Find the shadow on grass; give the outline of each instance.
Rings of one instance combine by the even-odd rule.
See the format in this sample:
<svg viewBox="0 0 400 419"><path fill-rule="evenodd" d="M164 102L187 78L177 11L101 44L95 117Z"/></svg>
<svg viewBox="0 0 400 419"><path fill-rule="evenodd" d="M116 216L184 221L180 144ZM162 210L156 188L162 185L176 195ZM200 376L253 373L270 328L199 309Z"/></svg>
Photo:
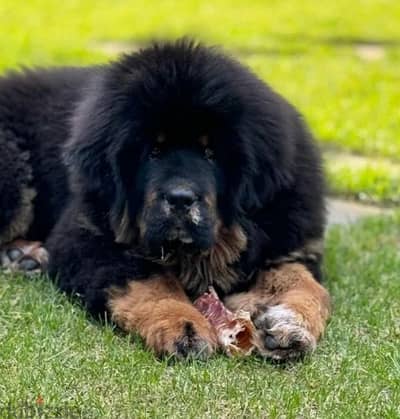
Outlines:
<svg viewBox="0 0 400 419"><path fill-rule="evenodd" d="M140 40L136 39L123 39L119 40L111 39L101 39L93 41L89 47L101 52L112 55L118 55L118 54L135 52L149 45L154 42L163 42L175 39L159 39L144 39ZM257 55L276 56L299 56L306 53L306 49L298 46L294 47L285 45L281 48L275 47L261 46L263 45L249 46L244 45L242 46L232 46L227 49L236 54L243 56ZM215 45L214 43L205 41L203 42L207 45Z"/></svg>
<svg viewBox="0 0 400 419"><path fill-rule="evenodd" d="M346 36L317 36L302 34L274 34L271 36L284 42L302 43L311 44L327 45L339 47L375 46L379 47L394 48L400 47L400 38L374 38L368 37Z"/></svg>
<svg viewBox="0 0 400 419"><path fill-rule="evenodd" d="M241 56L259 55L272 56L300 56L307 53L307 46L313 45L326 45L336 47L359 47L394 48L400 47L400 38L379 38L348 36L316 36L304 34L286 34L272 33L269 37L270 40L274 40L281 44L280 47L274 47L259 45L252 45L232 46L227 49ZM110 55L115 55L137 51L147 46L153 42L162 42L169 39L151 38L147 39L102 39L94 40L89 47Z"/></svg>

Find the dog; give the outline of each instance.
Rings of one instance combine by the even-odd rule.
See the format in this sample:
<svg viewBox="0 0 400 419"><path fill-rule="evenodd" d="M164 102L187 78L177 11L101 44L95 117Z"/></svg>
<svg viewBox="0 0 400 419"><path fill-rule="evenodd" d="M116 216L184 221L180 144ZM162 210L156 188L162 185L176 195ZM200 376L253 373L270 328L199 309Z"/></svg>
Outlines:
<svg viewBox="0 0 400 419"><path fill-rule="evenodd" d="M229 309L249 311L263 345L261 355L276 360L296 359L314 350L330 314L330 295L320 283L325 223L325 183L319 150L302 118L295 108L244 66L218 49L184 39L173 42L156 43L108 64L82 68L77 67L26 70L6 74L0 80L0 232L1 258L4 269L30 271L45 270L63 292L79 297L89 312L97 316L109 316L122 330L139 334L157 355L208 357L217 349L216 332L191 303L212 285Z"/></svg>

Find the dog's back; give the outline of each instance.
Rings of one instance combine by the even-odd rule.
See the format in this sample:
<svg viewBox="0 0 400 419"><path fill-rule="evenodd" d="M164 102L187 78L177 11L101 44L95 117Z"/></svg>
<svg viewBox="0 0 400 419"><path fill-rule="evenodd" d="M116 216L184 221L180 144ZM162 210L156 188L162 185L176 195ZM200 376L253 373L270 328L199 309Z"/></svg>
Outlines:
<svg viewBox="0 0 400 419"><path fill-rule="evenodd" d="M0 167L0 245L21 237L33 237L40 240L44 239L56 221L68 197L66 174L61 158L61 148L68 135L69 121L74 105L84 90L94 70L93 68L59 68L50 70L40 69L10 73L0 78L0 148L1 152Z"/></svg>

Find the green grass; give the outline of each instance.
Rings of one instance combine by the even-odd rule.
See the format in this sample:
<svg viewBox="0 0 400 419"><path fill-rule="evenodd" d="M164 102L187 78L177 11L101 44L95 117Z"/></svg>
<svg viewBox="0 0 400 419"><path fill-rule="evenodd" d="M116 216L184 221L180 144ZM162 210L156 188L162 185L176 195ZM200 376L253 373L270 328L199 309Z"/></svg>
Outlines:
<svg viewBox="0 0 400 419"><path fill-rule="evenodd" d="M221 44L230 52L244 61L301 109L322 145L347 153L356 153L370 161L368 169L342 165L339 171L336 159L327 159L327 167L332 188L337 193L378 202L396 202L400 200L398 171L400 167L400 79L400 2L396 0L340 0L322 3L316 0L287 1L269 0L216 0L212 1L188 0L131 1L113 0L66 0L59 2L48 0L3 0L0 4L0 25L2 29L2 46L0 60L0 70L23 65L76 64L100 62L114 56L116 51L135 48L151 39L175 38L187 34L213 44ZM377 176L377 169L372 168L377 157L388 159L396 170L391 170L382 165Z"/></svg>
<svg viewBox="0 0 400 419"><path fill-rule="evenodd" d="M115 333L110 326L103 327L89 320L81 309L59 293L44 279L33 280L0 275L0 406L34 408L39 395L44 398L43 410L68 408L79 417L171 417L194 418L211 417L364 418L398 418L400 414L400 283L397 276L400 271L400 213L389 218L368 220L348 228L336 228L329 231L325 267L327 274L326 284L333 296L334 313L324 338L314 355L302 362L279 366L256 358L232 359L219 355L207 362L174 363L156 360L142 345L139 340ZM0 407L0 418L5 417Z"/></svg>

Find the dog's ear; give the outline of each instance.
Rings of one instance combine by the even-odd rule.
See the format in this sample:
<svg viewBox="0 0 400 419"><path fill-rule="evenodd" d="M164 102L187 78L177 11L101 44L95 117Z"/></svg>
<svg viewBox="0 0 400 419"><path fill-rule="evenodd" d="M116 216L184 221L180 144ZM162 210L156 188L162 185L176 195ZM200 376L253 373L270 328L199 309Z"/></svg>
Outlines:
<svg viewBox="0 0 400 419"><path fill-rule="evenodd" d="M141 152L135 152L136 141L133 112L127 117L127 104L107 90L102 79L98 77L93 83L82 102L78 104L72 119L71 137L64 150L64 160L69 170L71 182L72 192L77 194L85 201L85 205L93 216L113 230L117 241L130 241L133 227L130 223L127 196L127 185L123 177L129 172L128 183L133 183Z"/></svg>
<svg viewBox="0 0 400 419"><path fill-rule="evenodd" d="M303 127L297 115L293 114L291 108L286 109L279 103L274 105L273 109L261 109L243 118L244 123L236 125L235 130L227 134L226 144L230 143L228 156L226 152L222 163L226 179L225 192L227 196L224 201L228 204L224 212L228 214L228 219L233 220L241 214L249 214L267 206L277 193L289 187L293 183L296 164L295 160L297 136L305 135Z"/></svg>

